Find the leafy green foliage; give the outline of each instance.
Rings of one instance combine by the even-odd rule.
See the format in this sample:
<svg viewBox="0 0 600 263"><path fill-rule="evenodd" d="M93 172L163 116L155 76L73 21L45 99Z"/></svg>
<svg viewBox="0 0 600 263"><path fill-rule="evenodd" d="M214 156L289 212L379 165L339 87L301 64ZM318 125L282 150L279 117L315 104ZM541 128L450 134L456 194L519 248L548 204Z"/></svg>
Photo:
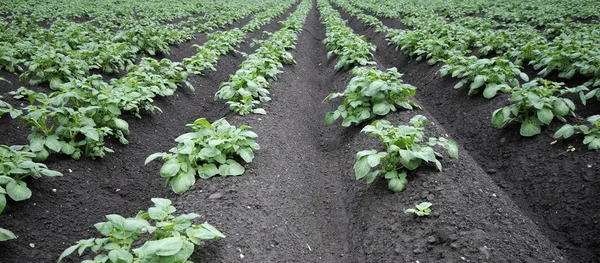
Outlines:
<svg viewBox="0 0 600 263"><path fill-rule="evenodd" d="M0 96L0 117L5 114L8 113L9 113L12 119L16 118L22 114L22 111L14 108L12 105L2 100L2 98L4 97ZM0 78L1 81L3 79L1 78Z"/></svg>
<svg viewBox="0 0 600 263"><path fill-rule="evenodd" d="M358 66L372 65L376 63L368 60L373 57L372 52L376 50L376 47L372 44L366 41L365 37L355 34L350 27L347 26L345 21L341 19L339 13L332 8L326 1L318 1L318 5L323 23L326 27L326 37L323 41L329 51L326 57L330 58L335 54L338 58L338 62L335 66L335 70L346 69L352 66Z"/></svg>
<svg viewBox="0 0 600 263"><path fill-rule="evenodd" d="M194 252L195 246L200 245L203 240L218 239L226 237L209 223L197 225L192 224L192 220L200 216L194 213L175 215L176 209L168 199L152 198L154 206L145 211L140 211L134 218L125 218L116 214L105 215L108 221L93 225L104 238L94 238L78 241L76 245L69 247L60 255L58 262L76 252L81 256L89 249L96 255L93 260L85 260L81 263L93 263L97 262L116 263L150 262L165 263L185 263Z"/></svg>
<svg viewBox="0 0 600 263"><path fill-rule="evenodd" d="M40 52L24 63L29 70L20 76L21 81L22 81L28 78L33 78L30 82L30 84L35 85L49 81L50 89L57 89L63 83L71 80L85 77L90 72L90 64L82 60L76 59L59 52L58 51L49 47L45 53ZM43 47L40 49L47 49Z"/></svg>
<svg viewBox="0 0 600 263"><path fill-rule="evenodd" d="M420 217L424 216L428 216L431 214L431 210L430 208L432 205L432 203L428 202L423 202L415 206L417 208L411 208L404 210L404 213L407 214L412 214L416 215Z"/></svg>
<svg viewBox="0 0 600 263"><path fill-rule="evenodd" d="M32 132L28 137L30 143L28 149L36 155L36 160L43 161L52 153L62 153L70 156L75 159L79 159L82 154L93 158L104 156L105 152L112 152L112 150L104 146L104 138L108 135L117 135L123 143L127 142L123 136L128 133L128 124L123 120L118 118L118 108L114 107L103 108L97 105L87 103L92 102L99 102L99 100L86 101L79 95L87 93L84 88L88 85L93 85L94 81L101 83L99 79L91 79L86 83L81 83L69 92L68 87L62 92L57 92L49 96L45 94L31 91L23 87L13 93L16 98L28 98L31 104L23 109L24 113L17 118L31 128Z"/></svg>
<svg viewBox="0 0 600 263"><path fill-rule="evenodd" d="M409 122L410 125L393 126L389 121L383 120L375 121L372 125L368 125L363 128L362 132L366 132L379 137L386 147L386 151L378 152L375 150L367 150L361 151L356 154L356 161L354 165L355 176L357 180L364 178L368 184L372 183L379 175L384 175L384 178L388 180L388 188L395 192L399 192L403 191L408 183L407 176L407 171L417 169L423 162L434 163L438 170L442 170L442 164L437 158L443 156L432 148L435 146L440 146L448 151L448 155L453 158L458 158L458 150L455 142L441 137L439 138L431 137L425 140L424 126L428 123L427 118L421 115L415 115ZM377 167L381 167L381 169L373 170Z"/></svg>
<svg viewBox="0 0 600 263"><path fill-rule="evenodd" d="M184 134L174 140L178 143L177 147L170 149L168 153L156 153L149 156L146 160L146 164L160 157L165 161L160 171L161 177L166 178L175 193L184 193L195 183L195 174L204 179L219 175L226 176L243 174L245 169L235 158L241 158L247 163L253 162L254 150L261 149L254 139L258 136L254 132L250 131L248 126L241 126L237 128L231 125L224 119L220 119L211 124L206 119L202 118L187 126L191 128L192 132Z"/></svg>
<svg viewBox="0 0 600 263"><path fill-rule="evenodd" d="M41 178L43 176L63 176L60 172L48 169L48 167L44 164L32 161L37 156L29 151L24 151L25 146L10 146L0 145L0 214L4 209L7 201L6 196L10 197L13 201L22 201L30 198L32 193L24 179L31 177L35 179Z"/></svg>
<svg viewBox="0 0 600 263"><path fill-rule="evenodd" d="M584 138L583 143L588 145L588 149L593 150L600 150L600 115L594 115L587 118L587 121L592 125L576 125L566 124L556 131L553 138L568 138L576 134L583 134Z"/></svg>
<svg viewBox="0 0 600 263"><path fill-rule="evenodd" d="M440 69L440 74L444 76L450 73L452 77L462 79L455 86L457 89L470 82L468 95L472 95L478 93L483 86L483 93L484 97L489 99L494 97L498 91L508 91L511 87L519 84L517 76L525 81L529 81L528 75L520 71L519 67L515 65L507 59L502 57L496 57L489 59L480 59L474 56L466 57L459 56L447 60L445 65Z"/></svg>
<svg viewBox="0 0 600 263"><path fill-rule="evenodd" d="M16 236L10 231L6 229L0 227L0 242L2 242L7 241L12 239L16 239Z"/></svg>
<svg viewBox="0 0 600 263"><path fill-rule="evenodd" d="M495 110L492 115L492 123L498 128L502 128L513 122L521 122L520 135L528 137L536 135L541 132L541 126L550 124L554 118L563 122L567 121L563 118L568 115L574 115L575 105L570 99L561 97L562 95L572 93L579 93L583 98L583 90L588 89L584 87L572 88L562 88L563 83L558 83L541 79L536 79L521 86L514 87L511 91L510 105Z"/></svg>
<svg viewBox="0 0 600 263"><path fill-rule="evenodd" d="M391 111L397 111L396 106L411 110L419 107L408 98L416 94L416 88L408 84L401 83L402 74L398 73L395 67L384 72L370 67L357 67L351 72L356 76L351 79L344 93L333 93L326 97L326 99L333 99L339 97L345 97L344 104L339 106L334 112L327 112L325 119L326 124L330 124L340 117L343 118L342 126L347 127L354 124L359 124L374 117L387 115Z"/></svg>

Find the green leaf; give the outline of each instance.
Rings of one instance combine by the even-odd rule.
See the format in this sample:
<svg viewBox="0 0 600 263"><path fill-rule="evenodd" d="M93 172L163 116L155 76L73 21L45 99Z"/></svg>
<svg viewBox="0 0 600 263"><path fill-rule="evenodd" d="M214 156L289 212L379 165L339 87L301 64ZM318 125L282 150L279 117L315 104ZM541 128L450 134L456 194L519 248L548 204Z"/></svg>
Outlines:
<svg viewBox="0 0 600 263"><path fill-rule="evenodd" d="M63 176L63 174L57 171L46 169L42 169L40 170L41 174L42 174L46 176L51 177Z"/></svg>
<svg viewBox="0 0 600 263"><path fill-rule="evenodd" d="M339 114L335 114L335 112L327 112L325 118L325 124L332 124L339 116Z"/></svg>
<svg viewBox="0 0 600 263"><path fill-rule="evenodd" d="M575 130L573 126L569 124L566 124L560 128L561 129L557 130L553 136L555 138L561 138L561 137L565 138L565 139L570 137L574 134Z"/></svg>
<svg viewBox="0 0 600 263"><path fill-rule="evenodd" d="M10 177L6 176L0 175L0 186L6 185L7 184L13 181L14 181L14 179Z"/></svg>
<svg viewBox="0 0 600 263"><path fill-rule="evenodd" d="M243 148L238 151L238 152L241 158L247 163L249 163L253 161L254 156L254 152L249 148Z"/></svg>
<svg viewBox="0 0 600 263"><path fill-rule="evenodd" d="M128 123L124 120L118 118L114 118L115 127L116 127L120 130L124 131L128 131L129 129Z"/></svg>
<svg viewBox="0 0 600 263"><path fill-rule="evenodd" d="M154 256L152 255L165 256L169 256L174 255L182 249L184 240L179 237L171 237L163 239L152 241L148 241L141 247L133 250L133 252L141 258L146 258Z"/></svg>
<svg viewBox="0 0 600 263"><path fill-rule="evenodd" d="M484 98L489 99L490 99L496 96L498 91L501 90L502 86L500 85L487 85L483 92L483 94Z"/></svg>
<svg viewBox="0 0 600 263"><path fill-rule="evenodd" d="M474 79L473 83L470 86L470 92L475 90L482 86L485 82L487 80L487 76L481 75L477 75Z"/></svg>
<svg viewBox="0 0 600 263"><path fill-rule="evenodd" d="M191 186L195 184L195 171L191 170L187 172L181 172L175 176L170 178L170 182L172 190L176 193L180 194L186 192Z"/></svg>
<svg viewBox="0 0 600 263"><path fill-rule="evenodd" d="M158 158L163 156L163 153L154 153L147 157L144 164L146 165L150 162Z"/></svg>
<svg viewBox="0 0 600 263"><path fill-rule="evenodd" d="M83 127L79 130L87 137L95 141L99 141L100 137L99 133L98 132L95 128L88 126L84 127Z"/></svg>
<svg viewBox="0 0 600 263"><path fill-rule="evenodd" d="M540 121L545 124L548 125L550 124L554 116L552 110L546 107L543 107L537 111L537 116Z"/></svg>
<svg viewBox="0 0 600 263"><path fill-rule="evenodd" d="M456 142L452 141L453 140L448 140L445 144L446 147L449 155L452 158L458 159L458 148Z"/></svg>
<svg viewBox="0 0 600 263"><path fill-rule="evenodd" d="M72 155L76 150L76 148L72 146L72 145L68 143L63 143L65 144L62 144L61 152L68 155Z"/></svg>
<svg viewBox="0 0 600 263"><path fill-rule="evenodd" d="M494 111L492 115L492 122L496 128L501 128L505 126L508 119L509 118L510 110L508 107L503 107Z"/></svg>
<svg viewBox="0 0 600 263"><path fill-rule="evenodd" d="M592 136L590 136L594 138L588 143L588 149L592 150L596 150L600 149L600 138ZM589 136L586 136L586 140L587 138Z"/></svg>
<svg viewBox="0 0 600 263"><path fill-rule="evenodd" d="M362 156L364 157L359 158L354 165L353 170L354 168L356 180L358 180L366 176L370 170L371 168L368 164L368 157L366 156Z"/></svg>
<svg viewBox="0 0 600 263"><path fill-rule="evenodd" d="M219 169L215 166L217 165L210 163L212 164L205 164L202 166L197 168L197 171L200 178L207 179L219 174Z"/></svg>
<svg viewBox="0 0 600 263"><path fill-rule="evenodd" d="M24 181L16 180L15 181L9 182L6 186L6 191L9 196L12 199L16 201L20 201L25 200L30 198L32 194L31 190L27 187L27 185Z"/></svg>
<svg viewBox="0 0 600 263"><path fill-rule="evenodd" d="M373 105L373 113L377 114L378 115L385 115L389 113L390 109L388 106L389 105L385 102L381 102L379 103L375 103L377 104Z"/></svg>
<svg viewBox="0 0 600 263"><path fill-rule="evenodd" d="M261 108L257 108L255 109L254 110L253 108L252 113L256 114L265 115L267 114L265 109Z"/></svg>
<svg viewBox="0 0 600 263"><path fill-rule="evenodd" d="M381 172L381 170L376 170L376 171L368 173L365 179L366 179L367 184L371 184Z"/></svg>
<svg viewBox="0 0 600 263"><path fill-rule="evenodd" d="M5 195L6 194L0 193L0 215L4 209L6 205L6 199ZM5 190L1 187L0 185L0 189Z"/></svg>
<svg viewBox="0 0 600 263"><path fill-rule="evenodd" d="M529 78L527 74L523 72L522 71L519 75L521 79L527 82L529 81Z"/></svg>
<svg viewBox="0 0 600 263"><path fill-rule="evenodd" d="M367 156L367 162L370 167L374 167L380 164L380 160L381 156L377 154L375 154Z"/></svg>
<svg viewBox="0 0 600 263"><path fill-rule="evenodd" d="M541 128L537 121L533 120L533 118L528 118L523 121L520 128L520 133L522 136L529 137L536 135L540 133L541 133Z"/></svg>
<svg viewBox="0 0 600 263"><path fill-rule="evenodd" d="M35 137L30 140L30 150L33 152L38 152L43 150L44 148L45 140L39 137Z"/></svg>
<svg viewBox="0 0 600 263"><path fill-rule="evenodd" d="M243 174L245 172L245 168L234 160L228 160L226 164L223 164L219 166L219 174L225 176L231 175L235 176Z"/></svg>
<svg viewBox="0 0 600 263"><path fill-rule="evenodd" d="M221 151L216 148L208 147L204 147L206 148L201 149L199 154L201 155L209 158L217 156L221 154Z"/></svg>
<svg viewBox="0 0 600 263"><path fill-rule="evenodd" d="M63 251L59 257L58 262L59 262L66 257L67 257L73 253L79 246L78 244L77 244L70 247Z"/></svg>
<svg viewBox="0 0 600 263"><path fill-rule="evenodd" d="M157 221L161 221L165 219L168 215L162 208L156 207L152 207L148 209L148 216L152 219Z"/></svg>
<svg viewBox="0 0 600 263"><path fill-rule="evenodd" d="M45 143L46 147L47 147L55 152L60 152L62 148L62 145L60 141L59 143L58 136L56 135L52 135L46 138Z"/></svg>
<svg viewBox="0 0 600 263"><path fill-rule="evenodd" d="M405 189L408 182L406 179L407 178L393 178L389 180L388 184L388 188L391 190L395 192L401 192Z"/></svg>
<svg viewBox="0 0 600 263"><path fill-rule="evenodd" d="M175 176L180 170L180 164L177 159L172 159L163 164L163 165L160 170L160 176L164 178L167 178Z"/></svg>
<svg viewBox="0 0 600 263"><path fill-rule="evenodd" d="M108 253L108 258L113 262L117 262L121 263L122 262L129 263L133 262L134 258L133 256L129 251L120 249L121 250L113 250Z"/></svg>
<svg viewBox="0 0 600 263"><path fill-rule="evenodd" d="M563 116L567 115L570 111L570 109L568 105L562 100L560 99L556 99L558 100L553 101L552 105L553 109L557 116Z"/></svg>

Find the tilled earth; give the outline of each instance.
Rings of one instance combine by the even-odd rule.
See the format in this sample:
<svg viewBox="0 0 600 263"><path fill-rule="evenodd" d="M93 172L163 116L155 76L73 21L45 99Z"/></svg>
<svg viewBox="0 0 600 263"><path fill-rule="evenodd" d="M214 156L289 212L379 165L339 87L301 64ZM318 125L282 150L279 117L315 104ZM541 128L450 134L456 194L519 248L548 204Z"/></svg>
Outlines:
<svg viewBox="0 0 600 263"><path fill-rule="evenodd" d="M10 204L0 218L0 226L10 229L19 236L16 240L0 243L0 262L55 262L62 251L76 241L96 236L93 224L104 220L103 215L114 213L133 217L139 210L148 208L152 197L171 198L180 212L194 212L201 215L199 222L207 221L223 231L227 237L219 241L208 241L197 249L193 262L536 262L594 262L600 255L598 219L600 212L598 196L600 186L596 171L599 160L597 153L587 151L577 140L549 144L558 125L552 125L540 135L531 139L519 137L517 128L495 129L489 120L492 111L506 103L505 96L490 100L467 96L465 91L451 89L456 80L439 77L436 67L413 61L386 44L383 33L377 33L344 14L356 32L364 35L379 48L375 58L380 68L395 67L404 74L404 81L418 87L416 101L424 109L390 114L385 118L396 124L405 124L413 115L422 114L429 119L428 136L452 138L460 144L459 159L443 158L443 173L426 167L410 174L408 187L403 193L392 193L383 178L368 186L364 181L355 181L352 169L357 151L383 148L378 140L360 132L362 127L343 128L340 124L324 125L325 112L334 110L341 100L322 102L329 93L342 91L352 76L349 71L335 72L333 60L328 61L324 44L325 28L320 24L318 11L313 7L292 53L298 64L286 66L271 88L271 102L263 103L268 115L238 116L230 112L225 102L213 99L219 85L238 68L244 57L236 53L221 57L216 71L191 78L197 92L182 89L174 96L156 100L163 113L145 115L142 119L129 118L131 133L129 146L110 143L115 152L100 160L72 160L64 158L51 160L49 166L64 173L64 177L28 181L33 191L32 199ZM147 155L173 148L175 138L188 131L184 124L203 117L212 121L224 117L234 125L251 125L261 148L243 176L221 177L200 181L183 195L174 195L158 175L160 163L142 164ZM3 117L0 121L0 144L25 143L26 127ZM404 215L403 210L423 201L433 202L433 216L421 218ZM171 59L177 60L194 55L190 44L203 42L201 38L172 49ZM274 31L286 14L256 32ZM0 94L8 98L7 92L19 86L15 84L1 90ZM238 50L250 53L255 49L246 44ZM564 153L568 145L574 145L577 151ZM66 262L75 262L78 258L72 257ZM259 33L248 37L265 37ZM389 25L399 22L386 20Z"/></svg>

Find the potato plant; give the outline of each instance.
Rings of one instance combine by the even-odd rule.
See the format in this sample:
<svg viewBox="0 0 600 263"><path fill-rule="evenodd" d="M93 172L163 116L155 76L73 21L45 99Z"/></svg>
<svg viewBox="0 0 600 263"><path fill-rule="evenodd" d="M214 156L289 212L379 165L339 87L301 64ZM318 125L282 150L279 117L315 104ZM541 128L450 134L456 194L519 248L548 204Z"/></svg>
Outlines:
<svg viewBox="0 0 600 263"><path fill-rule="evenodd" d="M94 256L93 260L83 260L82 263L94 263L98 262L109 263L132 263L136 262L177 263L185 263L194 252L196 246L202 244L203 240L218 239L225 237L221 232L208 223L197 225L193 224L192 220L200 216L194 213L175 215L176 209L168 199L152 198L154 206L145 211L141 211L134 217L128 218L115 214L106 215L107 222L101 222L94 225L95 229L104 237L80 240L74 245L68 248L59 256L58 263L71 255L76 251L80 257L89 249Z"/></svg>
<svg viewBox="0 0 600 263"><path fill-rule="evenodd" d="M589 150L600 150L600 115L594 115L587 118L587 120L590 124L590 126L586 125L576 125L566 124L556 131L553 138L561 138L561 137L565 139L569 138L575 134L580 134L584 135L583 143L587 145Z"/></svg>
<svg viewBox="0 0 600 263"><path fill-rule="evenodd" d="M191 128L192 132L184 134L174 140L179 144L167 153L154 153L145 160L146 164L160 157L165 161L160 170L160 176L167 179L167 184L170 184L173 191L180 194L186 192L195 182L196 173L201 179L207 179L217 175L226 176L236 176L245 173L245 168L235 159L240 158L249 164L254 158L254 151L260 149L259 145L255 142L256 134L249 130L250 126L241 126L237 128L231 125L223 118L211 123L202 118L187 126Z"/></svg>
<svg viewBox="0 0 600 263"><path fill-rule="evenodd" d="M326 113L325 124L330 124L340 117L343 118L342 126L346 127L359 124L374 117L386 115L397 110L396 106L410 110L420 107L408 98L416 94L416 88L411 85L402 83L402 74L398 73L395 67L384 71L369 67L356 67L352 72L355 76L350 81L344 92L340 93L333 93L325 98L330 100L340 97L344 97L344 103L338 107L335 111Z"/></svg>
<svg viewBox="0 0 600 263"><path fill-rule="evenodd" d="M511 104L495 110L492 114L492 123L498 128L502 128L513 122L520 122L520 133L522 136L529 137L539 134L543 125L549 125L554 118L566 123L565 117L569 115L574 116L575 104L569 99L561 96L571 93L579 93L583 99L583 91L587 89L581 86L577 88L562 88L563 84L541 79L534 79L534 80L511 89L511 97L509 101Z"/></svg>
<svg viewBox="0 0 600 263"><path fill-rule="evenodd" d="M424 127L428 122L427 117L420 115L415 115L409 122L410 125L404 125L394 126L389 121L383 120L375 121L372 125L368 125L363 128L362 132L370 133L371 136L377 136L385 145L386 151L368 150L361 151L356 154L356 161L353 168L357 180L364 178L368 184L372 183L378 176L383 175L388 181L388 188L395 192L400 192L404 190L408 183L407 176L407 172L419 168L423 162L430 163L434 163L438 170L442 171L442 165L438 158L443 156L432 147L439 146L447 150L449 156L453 158L458 158L458 149L454 141L441 137L439 138L431 137L426 140L425 136Z"/></svg>

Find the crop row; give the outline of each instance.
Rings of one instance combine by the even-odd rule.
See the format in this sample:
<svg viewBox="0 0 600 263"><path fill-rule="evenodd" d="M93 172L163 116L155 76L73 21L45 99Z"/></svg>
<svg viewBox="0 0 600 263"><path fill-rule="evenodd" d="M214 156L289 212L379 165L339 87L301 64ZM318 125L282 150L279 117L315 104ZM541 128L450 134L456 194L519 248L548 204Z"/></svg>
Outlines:
<svg viewBox="0 0 600 263"><path fill-rule="evenodd" d="M207 239L218 239L224 237L222 233L207 223L193 226L190 221L200 215L192 214L174 215L175 209L169 200L155 198L151 201L156 205L147 211L143 211L133 218L125 218L119 215L107 215L108 222L99 223L94 226L105 237L81 240L64 251L60 257L59 261L77 251L81 256L88 248L95 254L94 262L149 262L153 260L157 262L186 262L194 251L194 246ZM211 123L202 118L186 125L193 130L176 138L178 145L166 153L155 153L147 158L146 163L162 157L165 161L160 170L160 174L177 194L188 190L196 181L195 176L205 179L214 176L241 175L245 169L235 158L240 158L249 163L254 159L254 151L260 148L254 140L257 136L248 126L235 127L229 124L224 118ZM296 10L282 24L282 31L291 30L300 31L312 4L310 0L303 0ZM266 41L273 41L272 46L281 45L278 50L288 46L284 43L295 40L295 36L287 34L288 39L272 39ZM145 242L140 246L140 240ZM271 36L279 33L275 32Z"/></svg>
<svg viewBox="0 0 600 263"><path fill-rule="evenodd" d="M585 84L574 88L564 87L564 83L558 83L541 78L537 78L530 81L528 75L521 71L523 61L530 60L536 69L539 52L524 49L533 48L527 45L507 47L508 52L501 56L486 58L468 55L473 47L482 47L478 51L489 50L482 43L489 43L480 32L495 32L490 23L467 23L471 18L450 23L435 14L405 17L402 22L415 29L391 29L382 24L377 18L363 13L355 4L375 13L382 8L373 4L368 5L357 1L335 0L335 2L350 14L358 18L364 23L386 33L389 44L397 47L418 60L427 59L429 64L444 63L440 71L441 76L449 75L460 80L454 88L460 88L469 83L469 95L481 92L485 98L492 98L499 93L510 93L509 105L492 112L492 123L500 129L514 122L520 123L520 135L525 136L533 136L539 134L543 126L548 125L555 119L566 123L566 116L575 116L576 105L565 94L578 94L583 103L597 95L598 88L589 92L588 86L600 85L592 79ZM566 124L555 136L567 138L578 132L585 136L584 143L591 149L600 149L600 138L598 114L587 118L591 126ZM515 35L520 36L512 43L516 44L537 38L532 36L538 32L532 29L516 31ZM594 65L570 62L587 69L594 67L591 75L579 70L582 75L596 77L596 73L600 74L600 69ZM559 77L571 78L575 71L569 68L569 76L559 74ZM582 46L594 54L597 47ZM594 59L600 61L600 57L586 56L595 65ZM547 75L551 71L548 67L539 74ZM577 59L580 54L575 54L572 58ZM528 53L532 57L523 59ZM513 56L507 54L518 54Z"/></svg>
<svg viewBox="0 0 600 263"><path fill-rule="evenodd" d="M248 55L246 60L241 64L240 68L230 78L227 82L222 83L215 97L228 100L231 110L242 115L250 113L266 114L263 108L254 108L262 102L270 101L268 90L271 86L270 82L276 79L277 74L282 73L283 63L291 64L295 64L295 60L287 50L295 48L295 44L297 39L297 35L302 29L312 4L307 1L303 1L298 7L296 11L290 15L290 17L281 24L281 29L275 32L269 34L269 38L263 41L257 40L252 44L260 46L255 53Z"/></svg>
<svg viewBox="0 0 600 263"><path fill-rule="evenodd" d="M331 7L327 0L319 0L318 5L322 21L326 28L326 38L324 42L329 50L329 57L337 56L339 62L334 66L338 70L356 66L351 72L355 75L350 81L344 92L330 94L326 99L334 99L338 97L344 97L344 102L333 112L326 113L325 122L330 124L342 116L342 126L358 125L379 116L384 116L400 107L409 110L420 108L417 104L411 101L410 97L415 95L417 89L410 85L402 83L401 76L394 67L383 72L377 68L376 62L370 60L374 55L370 52L375 50L375 46L365 40L364 36L357 35L346 24L338 12ZM442 165L438 158L443 155L435 151L434 147L440 147L446 149L450 157L458 159L458 151L455 142L445 138L425 137L425 126L428 122L427 118L422 115L416 115L405 125L395 126L387 120L378 120L364 127L361 131L379 137L386 147L386 151L366 150L357 153L354 169L356 179L365 179L368 184L372 183L379 175L388 180L388 189L397 192L403 191L408 184L407 172L416 169L424 163L432 163L441 171Z"/></svg>

